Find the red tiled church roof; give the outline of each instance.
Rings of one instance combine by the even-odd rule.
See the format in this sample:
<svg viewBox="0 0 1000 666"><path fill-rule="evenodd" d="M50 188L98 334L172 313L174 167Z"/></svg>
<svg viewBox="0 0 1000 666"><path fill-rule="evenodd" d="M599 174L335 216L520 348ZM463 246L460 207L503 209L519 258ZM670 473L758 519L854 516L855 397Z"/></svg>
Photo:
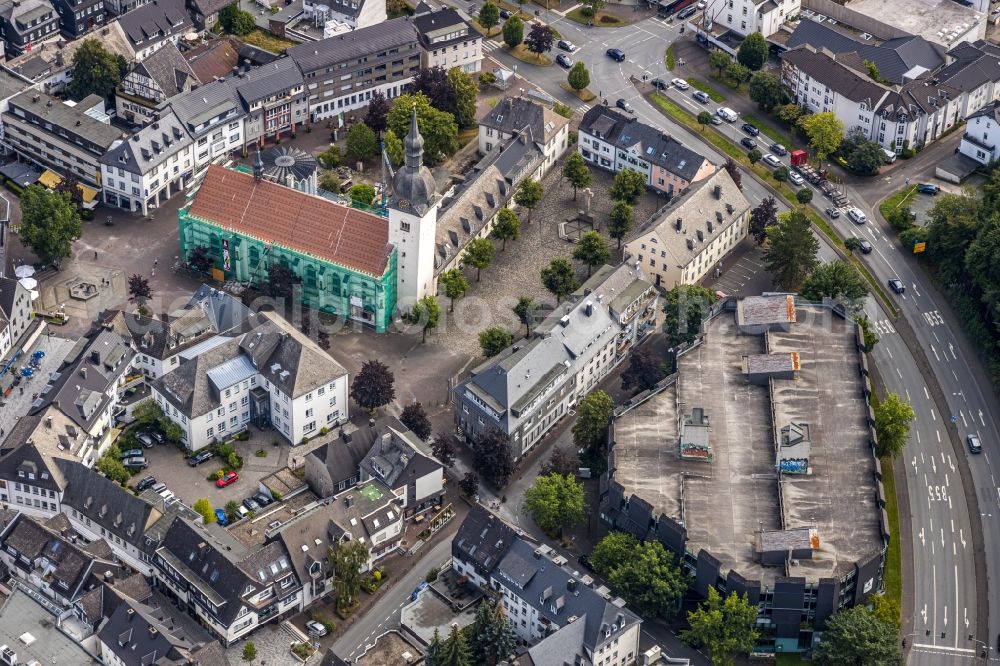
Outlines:
<svg viewBox="0 0 1000 666"><path fill-rule="evenodd" d="M265 180L255 181L252 175L227 169L217 165L211 165L188 212L192 216L236 232L376 276L383 276L392 248L388 241L388 219L354 209Z"/></svg>

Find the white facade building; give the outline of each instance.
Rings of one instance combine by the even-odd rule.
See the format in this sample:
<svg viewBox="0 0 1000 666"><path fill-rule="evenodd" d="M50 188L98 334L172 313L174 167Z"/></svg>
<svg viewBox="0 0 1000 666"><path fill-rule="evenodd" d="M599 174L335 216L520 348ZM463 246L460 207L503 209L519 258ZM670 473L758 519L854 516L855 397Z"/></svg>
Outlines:
<svg viewBox="0 0 1000 666"><path fill-rule="evenodd" d="M993 102L991 105L976 112L968 118L964 134L959 147L959 152L984 165L990 164L1000 158L1000 102Z"/></svg>
<svg viewBox="0 0 1000 666"><path fill-rule="evenodd" d="M568 148L569 119L563 117L537 102L521 97L504 97L479 121L479 153L485 154L508 141L527 127L531 129L531 136L544 155L539 177L544 176Z"/></svg>
<svg viewBox="0 0 1000 666"><path fill-rule="evenodd" d="M764 37L768 37L778 31L783 23L788 19L799 14L801 9L801 0L709 0L704 10L705 20L725 27L743 36L759 31ZM698 17L703 16L699 12Z"/></svg>

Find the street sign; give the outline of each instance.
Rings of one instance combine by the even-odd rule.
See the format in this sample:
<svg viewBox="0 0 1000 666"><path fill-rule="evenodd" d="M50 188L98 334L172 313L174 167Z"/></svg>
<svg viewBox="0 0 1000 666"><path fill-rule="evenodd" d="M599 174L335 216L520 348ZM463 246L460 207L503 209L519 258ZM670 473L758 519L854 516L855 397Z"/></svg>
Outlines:
<svg viewBox="0 0 1000 666"><path fill-rule="evenodd" d="M925 251L926 247L926 242L915 242L913 249L913 253L921 253Z"/></svg>

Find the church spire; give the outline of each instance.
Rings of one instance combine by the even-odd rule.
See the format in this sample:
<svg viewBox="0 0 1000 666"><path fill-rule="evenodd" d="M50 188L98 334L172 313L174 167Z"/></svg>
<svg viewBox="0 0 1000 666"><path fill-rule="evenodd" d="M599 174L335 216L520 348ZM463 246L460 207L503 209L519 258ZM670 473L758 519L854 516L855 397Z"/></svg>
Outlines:
<svg viewBox="0 0 1000 666"><path fill-rule="evenodd" d="M417 120L416 104L412 108L410 128L405 138L405 167L408 169L418 169L422 163L423 149L424 141L419 132Z"/></svg>
<svg viewBox="0 0 1000 666"><path fill-rule="evenodd" d="M423 166L423 151L424 141L419 131L415 105L412 110L410 128L404 140L405 163L395 174L393 180L393 200L391 204L403 209L411 209L422 215L433 202L436 188L433 177L427 167Z"/></svg>
<svg viewBox="0 0 1000 666"><path fill-rule="evenodd" d="M255 181L258 182L263 179L264 165L258 149L255 154L255 157L253 165L253 176Z"/></svg>

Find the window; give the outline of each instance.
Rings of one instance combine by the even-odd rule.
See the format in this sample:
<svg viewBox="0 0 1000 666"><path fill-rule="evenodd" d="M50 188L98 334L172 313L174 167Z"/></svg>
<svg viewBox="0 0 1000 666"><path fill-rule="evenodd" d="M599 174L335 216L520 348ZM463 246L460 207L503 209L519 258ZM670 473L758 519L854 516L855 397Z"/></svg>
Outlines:
<svg viewBox="0 0 1000 666"><path fill-rule="evenodd" d="M400 230L404 232L409 232L410 230L410 223L408 222L402 221L400 224Z"/></svg>
<svg viewBox="0 0 1000 666"><path fill-rule="evenodd" d="M329 402L329 406L331 406L331 407L336 405L336 396L331 396Z"/></svg>
<svg viewBox="0 0 1000 666"><path fill-rule="evenodd" d="M214 434L214 429L213 427L209 427L206 432L206 436L211 438Z"/></svg>
<svg viewBox="0 0 1000 666"><path fill-rule="evenodd" d="M305 415L306 418L311 418L314 414L314 408L310 408L306 410Z"/></svg>

